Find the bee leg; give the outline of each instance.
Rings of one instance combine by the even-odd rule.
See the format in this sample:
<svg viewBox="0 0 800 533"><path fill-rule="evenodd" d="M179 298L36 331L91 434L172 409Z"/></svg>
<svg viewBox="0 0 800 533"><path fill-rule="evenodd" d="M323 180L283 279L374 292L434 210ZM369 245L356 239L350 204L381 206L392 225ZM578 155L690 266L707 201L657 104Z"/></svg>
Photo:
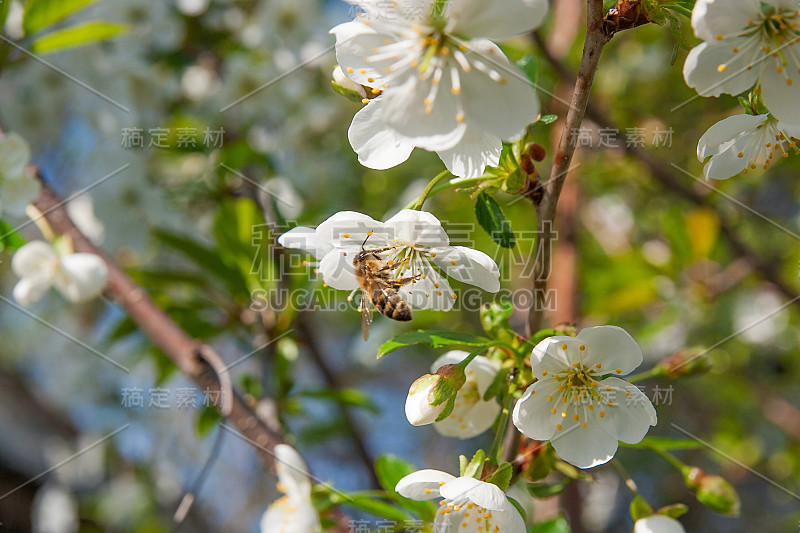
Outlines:
<svg viewBox="0 0 800 533"><path fill-rule="evenodd" d="M408 262L408 259L403 259L405 260L380 268L382 269L378 269L378 272L388 271L396 269L401 267Z"/></svg>

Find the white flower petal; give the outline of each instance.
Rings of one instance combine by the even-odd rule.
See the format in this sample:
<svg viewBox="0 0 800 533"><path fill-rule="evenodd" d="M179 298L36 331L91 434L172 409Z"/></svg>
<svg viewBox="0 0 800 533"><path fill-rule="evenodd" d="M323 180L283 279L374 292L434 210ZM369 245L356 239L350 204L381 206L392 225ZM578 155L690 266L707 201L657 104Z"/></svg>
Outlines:
<svg viewBox="0 0 800 533"><path fill-rule="evenodd" d="M383 223L379 222L364 214L352 211L342 211L333 215L319 225L316 230L316 237L320 242L329 243L334 247L351 247L359 249L367 236L368 232L372 232L368 239L367 248L381 247L386 244L386 234Z"/></svg>
<svg viewBox="0 0 800 533"><path fill-rule="evenodd" d="M12 270L18 277L26 277L51 272L54 263L58 260L58 256L52 246L43 241L32 241L27 243L18 249L13 256L11 264Z"/></svg>
<svg viewBox="0 0 800 533"><path fill-rule="evenodd" d="M413 70L405 80L389 87L383 93L386 103L385 119L387 125L401 135L413 141L416 146L431 151L446 150L452 148L462 140L467 127L466 121L457 119L463 113L458 98L450 93L451 82L449 69L446 69L438 86L435 98L431 98L430 106L425 104L432 92L432 76L426 81L420 81L418 71Z"/></svg>
<svg viewBox="0 0 800 533"><path fill-rule="evenodd" d="M337 61L347 77L359 84L374 87L381 86L375 81L381 79L387 67L395 61L389 59L377 62L367 62L366 59L372 52L376 48L384 45L385 39L394 40L393 36L379 33L370 25L364 24L359 18L353 21L341 24L333 28L330 32L336 36L336 51Z"/></svg>
<svg viewBox="0 0 800 533"><path fill-rule="evenodd" d="M641 349L634 339L622 328L615 326L600 326L581 329L576 338L585 341L586 345L587 357L585 362L590 368L601 362L603 370L609 372L619 370L618 374L624 375L629 373L642 363L643 357Z"/></svg>
<svg viewBox="0 0 800 533"><path fill-rule="evenodd" d="M728 36L737 34L748 25L748 20L758 20L761 13L759 0L697 0L692 13L691 23L695 34L698 38L708 41L715 41L718 35Z"/></svg>
<svg viewBox="0 0 800 533"><path fill-rule="evenodd" d="M565 344L569 345L576 342L574 337L562 336L553 336L540 341L534 348L532 353L531 360L532 371L535 377L540 378L549 374L550 376L570 366L570 362L567 358L567 353L561 348Z"/></svg>
<svg viewBox="0 0 800 533"><path fill-rule="evenodd" d="M472 406L465 405L463 398L457 397L456 401L460 406L455 408L452 414L444 420L434 424L434 429L442 435L449 437L456 437L462 439L470 439L485 432L491 428L501 409L500 405L493 399L489 401L480 400Z"/></svg>
<svg viewBox="0 0 800 533"><path fill-rule="evenodd" d="M383 107L384 97L380 97L370 101L355 115L348 131L348 138L353 149L358 155L359 162L366 167L379 170L391 168L407 160L414 148L414 142L398 134L386 126L383 116Z"/></svg>
<svg viewBox="0 0 800 533"><path fill-rule="evenodd" d="M332 288L342 290L352 290L357 289L359 285L355 276L355 270L353 265L353 261L360 248L334 248L324 256L320 262L319 271L322 275L325 283Z"/></svg>
<svg viewBox="0 0 800 533"><path fill-rule="evenodd" d="M541 441L548 440L554 436L559 419L552 412L559 398L558 383L554 378L543 378L530 386L514 407L512 418L514 424L520 432L532 439Z"/></svg>
<svg viewBox="0 0 800 533"><path fill-rule="evenodd" d="M298 452L293 448L285 444L277 444L274 449L275 459L275 466L279 481L285 490L283 491L293 499L309 499L311 492L311 482L307 466L305 462Z"/></svg>
<svg viewBox="0 0 800 533"><path fill-rule="evenodd" d="M622 441L631 444L640 442L652 426L657 425L657 414L649 398L636 386L618 378L610 377L599 382L599 389L610 386L614 392L613 406L604 406L606 417L604 428L613 436Z"/></svg>
<svg viewBox="0 0 800 533"><path fill-rule="evenodd" d="M750 47L749 51L736 53L732 49L746 50L747 37L739 37L725 40L717 44L701 43L690 51L685 62L683 72L685 81L690 87L695 88L701 96L718 96L723 93L737 95L752 87L758 76L758 65L762 52L759 47ZM726 65L721 71L720 65Z"/></svg>
<svg viewBox="0 0 800 533"><path fill-rule="evenodd" d="M554 437L550 441L555 451L562 459L579 468L591 468L605 463L612 459L618 448L618 441L604 429L603 423L608 421L598 416L598 409L583 412L579 405L569 402L564 410L568 415L561 420L562 430L557 430ZM574 420L575 413L581 417L579 421ZM586 427L581 426L585 421Z"/></svg>
<svg viewBox="0 0 800 533"><path fill-rule="evenodd" d="M431 248L434 263L445 271L447 275L459 281L473 285L489 292L497 292L500 288L499 269L495 262L486 254L480 251L461 246L454 246L443 248Z"/></svg>
<svg viewBox="0 0 800 533"><path fill-rule="evenodd" d="M309 500L292 500L286 497L282 497L270 506L262 517L260 524L260 533L317 533L321 528L317 511Z"/></svg>
<svg viewBox="0 0 800 533"><path fill-rule="evenodd" d="M419 389L413 392L409 391L406 399L405 408L406 417L410 424L414 426L420 426L434 423L438 417L446 407L446 402L436 406L430 405L429 400L429 396L432 385L427 387Z"/></svg>
<svg viewBox="0 0 800 533"><path fill-rule="evenodd" d="M714 179L721 180L730 178L744 171L748 164L750 152L744 153L746 143L750 138L750 136L742 136L722 146L722 150L717 155L712 157L704 166L703 172L706 179ZM740 152L745 156L739 157Z"/></svg>
<svg viewBox="0 0 800 533"><path fill-rule="evenodd" d="M767 122L769 115L756 115L741 114L728 117L714 124L703 134L698 142L697 154L700 161L705 161L707 158L718 154L720 150L721 145L734 139L744 132L753 131L759 126Z"/></svg>
<svg viewBox="0 0 800 533"><path fill-rule="evenodd" d="M344 72L341 67L337 65L332 73L333 81L342 88L352 91L358 94L364 99L367 95L363 86L355 82L344 74Z"/></svg>
<svg viewBox="0 0 800 533"><path fill-rule="evenodd" d="M316 258L321 258L328 252L333 249L333 245L329 242L324 242L318 239L316 229L302 226L298 226L281 235L278 239L278 242L282 247L292 249L299 249L311 255Z"/></svg>
<svg viewBox="0 0 800 533"><path fill-rule="evenodd" d="M488 483L469 477L460 477L446 483L440 489L440 495L445 499L458 501L466 498L473 503L488 510L502 510L504 504L507 500L505 494L495 485Z"/></svg>
<svg viewBox="0 0 800 533"><path fill-rule="evenodd" d="M33 177L23 173L13 178L4 178L0 175L0 197L3 202L3 208L6 213L16 217L21 217L25 215L27 206L35 201L39 194L40 188L39 182Z"/></svg>
<svg viewBox="0 0 800 533"><path fill-rule="evenodd" d="M656 514L637 520L634 526L633 533L686 533L684 527L676 520L668 516Z"/></svg>
<svg viewBox="0 0 800 533"><path fill-rule="evenodd" d="M501 531L504 533L525 533L527 529L525 522L522 516L515 506L507 499L506 499L501 510L504 512L493 514L493 521L502 526Z"/></svg>
<svg viewBox="0 0 800 533"><path fill-rule="evenodd" d="M457 34L472 38L479 37L496 40L503 40L527 32L536 28L540 25L547 13L548 7L546 0L497 0L491 3L484 0L450 0L448 15L454 21L453 32Z"/></svg>
<svg viewBox="0 0 800 533"><path fill-rule="evenodd" d="M449 238L439 220L430 212L410 209L404 209L385 222L385 227L390 233L390 238L396 241L429 248L449 246Z"/></svg>
<svg viewBox="0 0 800 533"><path fill-rule="evenodd" d="M464 52L473 66L468 73L461 73L462 97L464 115L471 128L475 125L479 129L505 140L513 140L523 133L527 125L536 119L540 110L539 101L531 82L516 66L511 63L497 45L487 40L473 40L468 45L468 50ZM487 70L496 72L498 82L475 66L478 62L483 63Z"/></svg>
<svg viewBox="0 0 800 533"><path fill-rule="evenodd" d="M398 291L403 299L414 308L421 309L430 309L440 311L450 311L455 303L454 293L446 278L442 277L427 261L422 261L410 270L403 270L404 275L420 274L424 277L405 285Z"/></svg>
<svg viewBox="0 0 800 533"><path fill-rule="evenodd" d="M31 154L29 144L18 134L10 131L0 142L0 180L5 179L14 179L20 176L30 161Z"/></svg>
<svg viewBox="0 0 800 533"><path fill-rule="evenodd" d="M446 483L457 478L450 474L436 470L427 469L415 472L406 476L399 481L395 489L399 494L407 498L420 501L434 499L440 497L440 489L442 482Z"/></svg>
<svg viewBox="0 0 800 533"><path fill-rule="evenodd" d="M54 277L54 285L65 298L74 303L87 301L100 295L106 284L108 273L105 261L97 255L86 253L65 254L61 259L61 271Z"/></svg>
<svg viewBox="0 0 800 533"><path fill-rule="evenodd" d="M431 372L434 373L440 368L445 365L452 364L457 364L463 361L469 354L468 352L461 350L451 350L438 357L431 366ZM482 357L477 355L476 359Z"/></svg>
<svg viewBox="0 0 800 533"><path fill-rule="evenodd" d="M51 286L51 277L46 274L40 274L36 275L31 275L24 277L14 286L12 295L19 304L25 307L29 306L41 299Z"/></svg>
<svg viewBox="0 0 800 533"><path fill-rule="evenodd" d="M476 178L483 174L487 166L497 166L502 149L502 142L499 137L480 130L475 127L468 127L460 143L448 150L438 150L438 155L449 171L455 176L462 178Z"/></svg>
<svg viewBox="0 0 800 533"><path fill-rule="evenodd" d="M800 108L797 104L800 93L800 75L798 61L792 46L785 53L790 62L781 73L776 72L775 67L770 64L766 65L760 77L761 89L761 95L765 104L773 116L785 123L795 126L800 126ZM787 80L791 80L791 86Z"/></svg>

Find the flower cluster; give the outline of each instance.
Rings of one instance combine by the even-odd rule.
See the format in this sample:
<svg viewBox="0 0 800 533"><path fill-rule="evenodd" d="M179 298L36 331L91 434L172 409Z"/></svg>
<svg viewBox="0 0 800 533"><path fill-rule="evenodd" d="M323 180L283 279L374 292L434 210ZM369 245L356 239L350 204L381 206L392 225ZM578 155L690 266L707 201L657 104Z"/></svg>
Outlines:
<svg viewBox="0 0 800 533"><path fill-rule="evenodd" d="M351 297L360 287L353 262L358 253L364 249L375 250L375 256L390 266L395 277L409 279L398 290L401 297L413 307L420 309L449 310L453 307L456 295L446 278L442 276L434 265L456 280L477 286L490 292L497 292L500 288L498 267L490 257L482 252L462 246L451 246L447 234L438 219L428 212L405 209L385 222L379 222L364 214L348 211L336 213L314 229L306 227L297 227L282 235L278 241L284 247L302 249L319 260L319 270L326 284L336 289L352 291Z"/></svg>
<svg viewBox="0 0 800 533"><path fill-rule="evenodd" d="M336 82L362 94L364 106L355 116L349 130L349 139L362 164L373 169L385 169L398 165L408 158L415 147L436 152L451 172L458 177L479 177L487 165L497 165L504 140L516 139L539 114L539 103L530 82L512 65L498 46L491 41L512 37L537 28L547 12L546 0L507 0L501 6L480 0L454 0L449 2L447 16L437 13L438 3L431 0L398 2L374 0L348 0L365 10L354 20L331 29L336 38L336 53L342 74L363 88L359 89L339 78Z"/></svg>

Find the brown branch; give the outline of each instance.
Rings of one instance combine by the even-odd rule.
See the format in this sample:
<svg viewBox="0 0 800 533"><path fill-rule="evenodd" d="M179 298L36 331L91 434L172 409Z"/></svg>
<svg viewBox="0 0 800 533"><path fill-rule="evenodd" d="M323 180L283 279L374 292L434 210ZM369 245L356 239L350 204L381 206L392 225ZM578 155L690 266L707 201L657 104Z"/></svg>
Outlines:
<svg viewBox="0 0 800 533"><path fill-rule="evenodd" d="M800 298L800 293L783 279L779 272L780 262L762 258L760 253L749 246L734 230L735 224L721 211L715 210L720 222L721 232L736 255L746 259L751 266L790 300ZM625 143L619 148L648 169L651 176L667 190L700 207L709 207L708 197L686 184L670 165L645 149ZM575 76L566 65L551 53L547 45L538 33L534 32L533 37L545 58L564 81L572 80ZM615 124L603 110L589 101L586 114L591 120L608 128L616 128ZM795 303L800 307L800 299Z"/></svg>
<svg viewBox="0 0 800 533"><path fill-rule="evenodd" d="M603 0L587 0L587 31L581 61L574 88L572 99L562 131L550 177L546 184L543 199L537 210L537 240L534 270L533 292L528 320L528 333L532 334L542 327L545 309L538 303L545 295L551 268L551 251L553 239L552 229L558 201L575 151L577 138L573 133L580 128L585 115L595 74L597 70L602 50L610 38L604 31Z"/></svg>
<svg viewBox="0 0 800 533"><path fill-rule="evenodd" d="M203 389L220 394L220 398L228 397L216 407L238 430L245 439L253 444L256 451L273 471L275 458L272 452L275 446L283 441L282 436L268 427L255 413L236 390L224 390L213 364L221 360L213 348L189 336L163 311L157 306L146 292L140 287L107 255L87 239L70 219L62 202L46 184L42 183L41 193L34 205L45 217L51 228L59 235L69 235L76 251L94 254L105 260L108 270L107 292L116 303L121 306L144 334L176 364L181 371ZM346 518L337 508L330 517L337 521L337 531L349 531Z"/></svg>

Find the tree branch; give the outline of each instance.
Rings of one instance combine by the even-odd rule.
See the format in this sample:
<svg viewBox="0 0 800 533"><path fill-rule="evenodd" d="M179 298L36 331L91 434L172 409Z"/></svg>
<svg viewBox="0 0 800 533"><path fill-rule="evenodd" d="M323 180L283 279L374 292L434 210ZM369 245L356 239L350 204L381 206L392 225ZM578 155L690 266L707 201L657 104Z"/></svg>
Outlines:
<svg viewBox="0 0 800 533"><path fill-rule="evenodd" d="M779 262L762 258L760 253L749 246L734 230L735 224L722 212L715 210L720 222L721 232L736 255L745 258L761 276L775 286L784 296L791 300L799 298L800 293L783 279L778 270ZM619 148L648 169L651 176L667 190L700 207L709 207L708 198L685 183L669 164L645 149L625 143ZM574 78L569 68L549 51L547 45L538 33L534 31L533 36L544 57L565 82ZM593 121L612 129L617 127L604 110L590 102L587 106L586 115ZM800 299L795 303L800 308Z"/></svg>
<svg viewBox="0 0 800 533"><path fill-rule="evenodd" d="M545 295L551 267L551 252L553 237L551 229L555 218L557 205L576 147L576 136L572 134L580 128L585 115L595 74L598 67L602 50L610 37L605 34L604 25L603 4L602 0L587 0L587 31L581 61L574 88L572 99L562 131L550 177L545 186L544 196L537 210L537 239L534 272L533 292L528 320L528 333L531 334L540 329L543 323L544 308L539 303Z"/></svg>
<svg viewBox="0 0 800 533"><path fill-rule="evenodd" d="M105 260L108 270L107 292L115 302L123 308L143 333L177 365L181 371L203 389L207 389L225 398L217 408L253 446L268 466L274 471L275 461L273 450L276 445L283 442L282 436L268 427L254 412L236 390L223 390L218 372L211 365L221 360L213 348L194 339L181 329L165 312L158 308L148 294L140 287L107 255L87 239L70 219L62 202L43 181L41 193L34 205L42 213L53 230L60 235L69 235L76 251L94 254ZM330 517L337 521L337 531L345 532L349 530L345 516L336 508Z"/></svg>

